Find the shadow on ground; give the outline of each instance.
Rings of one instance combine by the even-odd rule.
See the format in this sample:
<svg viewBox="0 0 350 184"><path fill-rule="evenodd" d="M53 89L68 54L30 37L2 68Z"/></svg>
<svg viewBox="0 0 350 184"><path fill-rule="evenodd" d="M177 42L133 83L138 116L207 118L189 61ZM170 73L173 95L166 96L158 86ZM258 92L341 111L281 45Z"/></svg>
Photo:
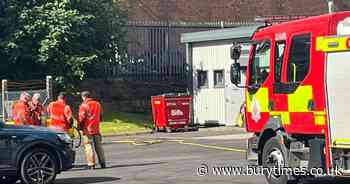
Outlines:
<svg viewBox="0 0 350 184"><path fill-rule="evenodd" d="M121 168L128 167L139 167L152 165L165 164L168 162L152 162L150 163L145 163L129 164L112 165L107 166L105 169ZM73 169L70 171L76 171L87 170L87 165L81 164L83 165L75 165ZM102 170L102 169L97 167L96 170Z"/></svg>
<svg viewBox="0 0 350 184"><path fill-rule="evenodd" d="M350 178L345 177L341 178L327 177L323 177L321 178L311 179L302 181L301 183L304 184L349 184L350 182Z"/></svg>
<svg viewBox="0 0 350 184"><path fill-rule="evenodd" d="M120 178L108 177L77 177L73 178L58 179L53 183L56 184L96 184L106 182L108 182L120 180Z"/></svg>

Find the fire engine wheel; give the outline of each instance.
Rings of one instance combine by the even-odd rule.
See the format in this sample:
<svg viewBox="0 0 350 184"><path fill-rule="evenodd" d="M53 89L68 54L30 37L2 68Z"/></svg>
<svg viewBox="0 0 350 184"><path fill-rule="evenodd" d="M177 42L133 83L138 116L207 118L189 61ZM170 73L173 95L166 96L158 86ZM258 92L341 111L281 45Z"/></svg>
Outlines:
<svg viewBox="0 0 350 184"><path fill-rule="evenodd" d="M287 147L283 144L281 144L280 138L276 137L272 137L274 138L269 139L264 146L263 150L262 159L262 163L264 168L269 168L269 173L264 170L264 174L269 184L287 184L288 182L288 177L287 175L283 175L278 168L284 168L288 167L288 152Z"/></svg>

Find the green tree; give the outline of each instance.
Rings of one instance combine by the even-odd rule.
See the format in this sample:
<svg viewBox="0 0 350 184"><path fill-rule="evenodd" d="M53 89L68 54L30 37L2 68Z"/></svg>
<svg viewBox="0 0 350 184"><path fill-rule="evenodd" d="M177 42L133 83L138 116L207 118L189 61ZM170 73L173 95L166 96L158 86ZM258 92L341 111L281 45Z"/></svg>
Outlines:
<svg viewBox="0 0 350 184"><path fill-rule="evenodd" d="M126 51L126 36L127 12L121 8L119 1L113 0L75 0L74 7L84 14L93 15L95 18L91 23L94 28L94 37L89 44L93 44L94 48L98 50L98 56L100 60L96 62L89 66L89 76L96 77L104 77L101 75L106 73L106 70L111 69L111 65L115 64L117 62L122 62L124 58Z"/></svg>
<svg viewBox="0 0 350 184"><path fill-rule="evenodd" d="M71 83L75 81L84 79L87 75L87 71L94 72L91 68L97 69L105 64L113 62L117 62L118 55L122 55L125 50L125 35L126 13L120 8L119 4L110 0L29 0L25 1L11 0L3 0L0 4L0 55L1 63L0 76L12 79L42 78L46 75L52 75L62 82Z"/></svg>

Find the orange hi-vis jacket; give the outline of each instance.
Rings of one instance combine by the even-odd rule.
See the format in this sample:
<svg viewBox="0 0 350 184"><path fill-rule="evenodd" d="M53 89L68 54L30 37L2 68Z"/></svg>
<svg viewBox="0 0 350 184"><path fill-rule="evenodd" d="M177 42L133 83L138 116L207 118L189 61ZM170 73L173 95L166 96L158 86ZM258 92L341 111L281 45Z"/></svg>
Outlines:
<svg viewBox="0 0 350 184"><path fill-rule="evenodd" d="M45 110L43 105L39 103L37 104L35 104L31 103L30 105L31 107L33 122L34 125L40 126L41 124L41 117L44 112L45 114Z"/></svg>
<svg viewBox="0 0 350 184"><path fill-rule="evenodd" d="M29 104L27 102L19 100L19 101L15 102L17 103L13 106L12 113L12 117L14 121L16 126L25 125L33 125L33 120L32 118Z"/></svg>
<svg viewBox="0 0 350 184"><path fill-rule="evenodd" d="M71 125L70 124L70 123L72 119L72 112L70 106L66 104L64 100L56 100L58 101L51 102L48 107L47 110L47 112L51 121L50 125L48 125L48 127L56 130L63 131L67 132Z"/></svg>
<svg viewBox="0 0 350 184"><path fill-rule="evenodd" d="M78 124L78 128L82 130L85 135L95 135L100 134L100 126L99 128L100 123L101 111L101 107L100 103L94 100L90 99L88 99L80 105L79 110Z"/></svg>

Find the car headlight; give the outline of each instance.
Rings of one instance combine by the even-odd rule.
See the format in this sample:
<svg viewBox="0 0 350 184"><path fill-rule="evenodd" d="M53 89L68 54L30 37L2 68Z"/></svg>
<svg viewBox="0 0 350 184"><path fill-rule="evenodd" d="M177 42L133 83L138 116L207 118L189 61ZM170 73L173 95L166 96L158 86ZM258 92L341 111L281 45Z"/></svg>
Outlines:
<svg viewBox="0 0 350 184"><path fill-rule="evenodd" d="M68 134L62 133L61 134L57 134L57 135L59 139L60 140L65 143L70 144L73 142L71 138Z"/></svg>

